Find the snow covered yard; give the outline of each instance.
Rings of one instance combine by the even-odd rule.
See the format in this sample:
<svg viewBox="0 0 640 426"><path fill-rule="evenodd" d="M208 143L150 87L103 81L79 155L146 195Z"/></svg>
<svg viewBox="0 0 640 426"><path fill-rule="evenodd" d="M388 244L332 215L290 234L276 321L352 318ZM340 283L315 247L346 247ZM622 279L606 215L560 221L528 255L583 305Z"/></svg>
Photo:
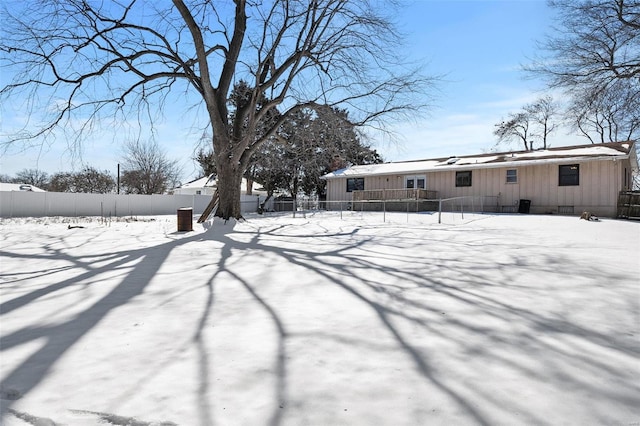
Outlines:
<svg viewBox="0 0 640 426"><path fill-rule="evenodd" d="M438 224L436 215L398 215L352 214L326 214L252 216L246 222L194 224L194 232L177 233L175 217L107 224L78 218L71 229L62 220L2 220L0 254L1 405L3 425L297 425L638 424L640 420L640 222L610 220L589 222L573 217L508 215L480 216L463 224Z"/></svg>

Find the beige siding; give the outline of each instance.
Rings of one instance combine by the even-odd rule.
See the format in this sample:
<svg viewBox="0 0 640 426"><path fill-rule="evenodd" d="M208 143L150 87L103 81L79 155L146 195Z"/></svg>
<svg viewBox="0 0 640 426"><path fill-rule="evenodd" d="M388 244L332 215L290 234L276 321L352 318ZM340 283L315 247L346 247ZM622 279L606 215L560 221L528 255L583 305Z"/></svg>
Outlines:
<svg viewBox="0 0 640 426"><path fill-rule="evenodd" d="M621 187L617 182L624 177L624 171L619 172L620 162L604 161L580 162L580 184L576 186L558 186L559 164L545 164L534 166L481 169L472 170L472 187L455 188L455 171L429 173L428 189L436 190L441 198L446 198L470 195L480 195L499 196L499 204L506 207L516 205L521 198L531 200L531 213L558 213L558 206L572 206L575 213L587 210L602 216L614 216L616 207L617 194ZM518 183L506 183L506 169L517 169Z"/></svg>
<svg viewBox="0 0 640 426"><path fill-rule="evenodd" d="M460 168L459 171L472 170L472 187L455 187L456 170L436 172L425 172L427 179L427 189L438 191L439 198L447 198L463 196L499 196L499 206L515 206L520 199L531 199L531 213L559 213L559 206L573 206L574 215L586 210L600 216L615 216L618 191L624 189L626 167L629 186L631 165L629 160L619 161L601 160L596 161L561 163L563 164L580 164L580 184L576 186L558 186L559 164L545 164L519 167L515 164L499 168L469 169ZM365 177L365 189L399 189L404 187L406 175L370 176ZM328 201L351 201L351 194L346 192L346 177L327 181ZM506 173L507 169L517 169L518 183L506 183ZM422 173L410 173L414 175Z"/></svg>

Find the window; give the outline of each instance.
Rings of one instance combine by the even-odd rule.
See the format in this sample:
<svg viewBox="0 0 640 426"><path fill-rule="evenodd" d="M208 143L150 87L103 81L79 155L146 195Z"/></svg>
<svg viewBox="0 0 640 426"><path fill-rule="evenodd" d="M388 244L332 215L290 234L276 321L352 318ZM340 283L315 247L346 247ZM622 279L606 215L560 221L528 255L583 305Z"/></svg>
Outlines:
<svg viewBox="0 0 640 426"><path fill-rule="evenodd" d="M579 164L574 164L570 165L559 165L559 186L575 186L579 185Z"/></svg>
<svg viewBox="0 0 640 426"><path fill-rule="evenodd" d="M468 187L472 186L472 172L470 171L459 171L457 172L456 173L456 187Z"/></svg>
<svg viewBox="0 0 640 426"><path fill-rule="evenodd" d="M200 190L196 190L196 195L202 195L202 191Z"/></svg>
<svg viewBox="0 0 640 426"><path fill-rule="evenodd" d="M355 190L364 190L364 178L347 178L347 186L346 190L347 192L351 192Z"/></svg>
<svg viewBox="0 0 640 426"><path fill-rule="evenodd" d="M426 189L426 176L422 175L423 176L407 176L405 179L405 188L410 189L420 188L421 189Z"/></svg>
<svg viewBox="0 0 640 426"><path fill-rule="evenodd" d="M509 169L507 170L506 171L506 183L516 183L518 182L517 177L517 169Z"/></svg>

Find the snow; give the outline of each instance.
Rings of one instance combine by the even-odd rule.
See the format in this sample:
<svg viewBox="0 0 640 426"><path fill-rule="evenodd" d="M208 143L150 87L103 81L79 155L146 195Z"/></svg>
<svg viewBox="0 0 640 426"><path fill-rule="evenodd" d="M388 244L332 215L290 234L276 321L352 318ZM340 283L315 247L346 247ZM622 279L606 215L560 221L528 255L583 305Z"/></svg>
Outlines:
<svg viewBox="0 0 640 426"><path fill-rule="evenodd" d="M25 191L42 192L46 192L43 190L35 186L29 184L25 184L7 183L0 182L0 191Z"/></svg>
<svg viewBox="0 0 640 426"><path fill-rule="evenodd" d="M216 186L216 182L215 175L211 174L211 175L200 178L184 184L178 188L204 188L205 186L214 187Z"/></svg>
<svg viewBox="0 0 640 426"><path fill-rule="evenodd" d="M93 218L7 219L1 221L0 267L1 401L2 425L297 425L634 424L640 421L640 247L640 222L611 220L590 222L573 217L521 215L446 215L440 225L435 214L316 213L248 217L248 221L194 223L194 232L177 233L175 217L167 216L105 223Z"/></svg>

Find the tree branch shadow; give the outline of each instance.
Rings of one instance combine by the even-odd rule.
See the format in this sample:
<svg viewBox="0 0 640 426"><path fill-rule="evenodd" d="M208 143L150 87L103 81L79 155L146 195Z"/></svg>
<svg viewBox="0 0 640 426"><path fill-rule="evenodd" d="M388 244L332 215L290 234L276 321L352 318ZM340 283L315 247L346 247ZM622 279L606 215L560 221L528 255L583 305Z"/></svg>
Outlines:
<svg viewBox="0 0 640 426"><path fill-rule="evenodd" d="M619 356L638 359L638 344L631 339L609 334L574 319L571 311L546 311L523 302L529 295L541 300L551 295L550 288L518 279L522 275L549 274L557 279L570 281L574 275L587 276L593 282L610 280L612 276L598 270L597 265L572 265L569 259L562 256L520 256L516 243L476 243L481 249L509 253L499 264L488 264L479 259L459 257L456 253L468 251L468 242L456 242L440 234L427 241L402 235L379 238L373 225L345 225L337 232L305 220L294 225L253 219L249 227L215 226L203 233L178 239L153 247L104 254L100 267L92 268L89 261L50 248L45 255L23 257L28 260L57 258L72 263L80 272L77 276L33 290L0 304L0 317L76 285L96 286L100 275L122 268L123 280L92 306L65 322L24 328L0 338L0 347L7 349L44 338L44 345L8 374L0 385L7 389L19 386L23 395L37 386L60 358L108 314L141 294L163 264L169 261L173 250L187 243L215 239L221 246L214 272L206 281L194 283L195 288L206 288L206 296L192 335L173 351L179 351L192 344L197 353L198 413L200 424L216 424L215 391L209 381L215 368L212 361L215 343L208 340L206 328L213 320L219 298L220 285L237 284L266 315L277 339L270 369L274 379L267 423L272 426L283 424L288 418L292 398L290 358L297 353L288 349L288 342L301 336L293 323L301 318L286 311L271 294L270 286L244 275L253 256L268 257L313 277L319 284L339 289L347 299L367 309L377 321L371 328L380 328L412 365L423 381L438 390L471 422L486 425L496 423L490 412L518 411L526 423L545 423L548 419L522 402L492 393L480 383L472 381L462 384L448 377L438 364L438 346L430 343L431 338L448 340L459 350L450 357L489 360L535 380L562 383L611 400L632 411L639 399L640 387L628 377L628 371L606 360L593 357L600 350ZM309 333L312 338L336 342L366 351L381 351L386 348L364 337L348 339L336 330ZM584 371L618 380L619 391L599 390L599 384L584 380L576 371L565 371L571 363ZM541 355L540 363L534 365L520 355L526 352ZM144 382L153 378L151 370L123 395L130 394ZM430 257L419 255L435 247L442 252ZM593 419L599 423L608 423L612 419L603 415ZM442 306L455 305L458 312L444 312ZM2 415L12 402L4 401ZM629 279L621 273L616 279ZM582 352L576 351L575 347L587 348ZM6 251L7 256L21 256Z"/></svg>
<svg viewBox="0 0 640 426"><path fill-rule="evenodd" d="M90 265L95 256L88 253L86 263L82 256L70 256L62 250L45 247L45 255L25 255L4 251L3 256L31 261L58 259L71 262L73 266L82 272L73 277L38 288L0 304L0 316L4 315L74 286L81 285L85 286L100 285L100 275L121 268L126 271L125 265L134 264L117 285L88 308L65 321L56 324L26 327L0 337L0 347L4 351L20 345L42 339L45 343L5 376L0 385L0 389L9 390L18 389L19 394L14 400L28 393L39 384L63 355L110 313L142 294L149 283L174 249L185 244L212 238L211 233L204 232L177 239L152 247L143 247L138 249L117 251L101 255L102 266L95 268ZM1 405L0 419L5 417L13 402L4 398ZM57 268L53 272L62 271L66 268ZM90 284L81 284L89 280ZM204 311L209 309L209 303Z"/></svg>

